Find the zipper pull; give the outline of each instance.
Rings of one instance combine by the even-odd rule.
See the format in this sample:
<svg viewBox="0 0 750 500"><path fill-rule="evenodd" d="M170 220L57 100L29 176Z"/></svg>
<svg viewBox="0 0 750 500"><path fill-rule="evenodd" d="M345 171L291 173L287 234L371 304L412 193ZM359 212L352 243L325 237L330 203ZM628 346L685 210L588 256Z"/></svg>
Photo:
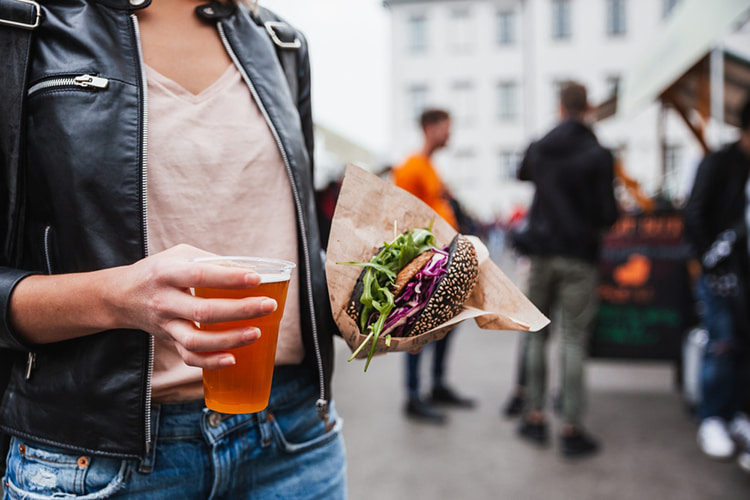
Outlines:
<svg viewBox="0 0 750 500"><path fill-rule="evenodd" d="M28 380L31 378L31 374L32 370L36 365L36 354L32 352L29 352L27 356L27 362L25 375L25 379Z"/></svg>
<svg viewBox="0 0 750 500"><path fill-rule="evenodd" d="M82 87L92 87L96 88L101 89L107 88L109 82L108 79L92 75L84 74L74 78L75 85Z"/></svg>
<svg viewBox="0 0 750 500"><path fill-rule="evenodd" d="M328 417L328 401L321 398L316 401L316 406L318 417L323 420L326 420Z"/></svg>

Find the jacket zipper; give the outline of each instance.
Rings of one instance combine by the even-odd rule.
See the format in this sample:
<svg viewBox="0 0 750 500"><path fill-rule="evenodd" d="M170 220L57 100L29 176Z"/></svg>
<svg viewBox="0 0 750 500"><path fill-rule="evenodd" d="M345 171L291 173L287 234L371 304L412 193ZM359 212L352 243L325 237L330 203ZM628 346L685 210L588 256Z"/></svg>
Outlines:
<svg viewBox="0 0 750 500"><path fill-rule="evenodd" d="M320 351L312 287L312 281L309 251L309 244L307 240L307 233L300 195L294 181L292 169L286 151L283 146L277 130L260 98L254 85L237 57L228 40L222 23L218 21L217 26L220 37L233 62L240 72L253 97L262 113L271 131L281 155L286 168L292 190L299 223L305 263L307 296L311 317L311 325L317 365L319 378L319 398L316 403L316 407L319 418L328 422L328 403L326 399L322 359Z"/></svg>
<svg viewBox="0 0 750 500"><path fill-rule="evenodd" d="M50 236L51 226L47 225L44 230L43 241L43 247L46 271L48 275L52 274L50 251ZM36 366L36 362L37 356L35 352L29 351L27 354L27 360L25 374L25 380L30 380L33 370Z"/></svg>
<svg viewBox="0 0 750 500"><path fill-rule="evenodd" d="M130 13L135 38L140 72L140 80L142 100L141 104L142 114L141 118L142 126L141 168L142 210L142 226L144 246L144 256L149 256L148 225L148 201L147 196L148 164L148 99L145 69L142 50L142 46L137 15ZM144 420L146 454L151 450L151 412L152 380L154 361L154 337L149 334L148 365L146 382L145 413Z"/></svg>
<svg viewBox="0 0 750 500"><path fill-rule="evenodd" d="M50 276L52 273L51 265L50 248L50 236L51 226L47 225L44 232L44 243L43 241L44 249L44 253L46 269L47 272Z"/></svg>
<svg viewBox="0 0 750 500"><path fill-rule="evenodd" d="M31 96L36 93L45 90L53 88L73 87L90 88L97 90L106 89L109 84L109 79L89 74L83 74L75 76L56 77L40 81L29 88L27 92L27 96Z"/></svg>

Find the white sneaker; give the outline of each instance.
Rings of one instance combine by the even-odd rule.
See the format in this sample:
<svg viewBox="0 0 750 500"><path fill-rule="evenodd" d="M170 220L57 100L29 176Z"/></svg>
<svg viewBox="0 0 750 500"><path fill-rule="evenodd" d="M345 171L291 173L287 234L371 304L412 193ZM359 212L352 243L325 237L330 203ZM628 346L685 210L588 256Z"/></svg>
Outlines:
<svg viewBox="0 0 750 500"><path fill-rule="evenodd" d="M741 412L735 415L729 426L730 435L735 441L742 451L738 455L737 462L740 468L746 472L750 473L750 418L745 414Z"/></svg>
<svg viewBox="0 0 750 500"><path fill-rule="evenodd" d="M740 468L745 472L750 473L750 450L746 450L740 453L739 453L738 457L737 462Z"/></svg>
<svg viewBox="0 0 750 500"><path fill-rule="evenodd" d="M716 459L728 459L735 453L735 444L729 434L726 423L723 418L715 417L710 417L703 420L699 428L697 436L698 445L703 452L710 457Z"/></svg>
<svg viewBox="0 0 750 500"><path fill-rule="evenodd" d="M741 412L738 412L729 424L729 431L730 435L743 449L750 450L750 420L746 414Z"/></svg>

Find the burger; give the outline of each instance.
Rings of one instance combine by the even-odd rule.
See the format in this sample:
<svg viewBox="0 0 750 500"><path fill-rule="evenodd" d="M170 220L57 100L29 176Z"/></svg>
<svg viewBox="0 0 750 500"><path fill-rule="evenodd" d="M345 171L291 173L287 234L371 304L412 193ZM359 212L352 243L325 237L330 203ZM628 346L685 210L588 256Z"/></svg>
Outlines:
<svg viewBox="0 0 750 500"><path fill-rule="evenodd" d="M476 284L479 267L475 248L467 238L459 234L446 247L438 248L431 228L419 228L398 235L392 242L386 244L367 262L352 262L347 264L361 265L363 269L356 282L346 312L357 324L360 331L366 338L352 354L350 361L369 343L370 348L365 366L365 372L377 348L378 339L384 337L386 345L390 345L391 338L417 336L435 328L454 317L460 310Z"/></svg>

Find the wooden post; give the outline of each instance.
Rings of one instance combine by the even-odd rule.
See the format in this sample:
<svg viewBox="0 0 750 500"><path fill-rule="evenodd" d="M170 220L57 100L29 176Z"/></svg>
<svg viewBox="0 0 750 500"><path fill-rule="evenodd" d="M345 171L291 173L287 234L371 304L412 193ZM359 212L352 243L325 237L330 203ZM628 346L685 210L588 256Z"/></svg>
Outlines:
<svg viewBox="0 0 750 500"><path fill-rule="evenodd" d="M671 89L664 92L661 97L663 101L672 106L682 119L698 141L705 153L709 153L710 149L705 139L703 125L696 125L690 118L687 113L688 113L687 109L682 104Z"/></svg>

